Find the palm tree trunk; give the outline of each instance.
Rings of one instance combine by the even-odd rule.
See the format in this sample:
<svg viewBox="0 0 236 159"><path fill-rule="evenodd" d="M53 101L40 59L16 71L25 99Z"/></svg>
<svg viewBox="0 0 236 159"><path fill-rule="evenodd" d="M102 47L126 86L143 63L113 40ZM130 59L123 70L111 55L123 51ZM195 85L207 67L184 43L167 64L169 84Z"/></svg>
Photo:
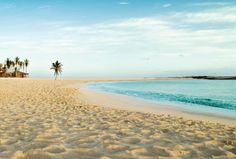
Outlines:
<svg viewBox="0 0 236 159"><path fill-rule="evenodd" d="M54 84L54 90L56 86L57 75L55 75Z"/></svg>
<svg viewBox="0 0 236 159"><path fill-rule="evenodd" d="M15 67L15 77L17 77L17 67Z"/></svg>

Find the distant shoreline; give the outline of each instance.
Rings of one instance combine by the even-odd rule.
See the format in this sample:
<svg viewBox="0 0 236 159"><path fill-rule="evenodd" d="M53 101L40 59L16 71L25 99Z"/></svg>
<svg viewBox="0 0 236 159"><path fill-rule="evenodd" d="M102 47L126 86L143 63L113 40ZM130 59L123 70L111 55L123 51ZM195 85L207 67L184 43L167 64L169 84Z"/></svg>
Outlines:
<svg viewBox="0 0 236 159"><path fill-rule="evenodd" d="M184 79L189 80L193 79L202 80L236 80L236 76L184 76L180 77L152 77L154 78L145 77L146 80L186 80Z"/></svg>
<svg viewBox="0 0 236 159"><path fill-rule="evenodd" d="M69 79L78 80L90 80L94 81L94 80L98 82L104 82L121 81L131 81L148 80L236 80L236 76L181 76L177 77L132 77L134 78L128 77L124 77L106 78L101 77L85 78L80 78L78 77L72 78L63 77L60 79L65 80ZM42 78L36 77L28 77L31 79L52 79L49 77L44 77L46 78L40 77ZM19 78L13 77L8 77L8 79L17 79ZM0 75L0 79L4 79L7 77L1 77Z"/></svg>
<svg viewBox="0 0 236 159"><path fill-rule="evenodd" d="M184 77L187 78L200 79L215 80L236 80L236 76L191 76L189 77Z"/></svg>

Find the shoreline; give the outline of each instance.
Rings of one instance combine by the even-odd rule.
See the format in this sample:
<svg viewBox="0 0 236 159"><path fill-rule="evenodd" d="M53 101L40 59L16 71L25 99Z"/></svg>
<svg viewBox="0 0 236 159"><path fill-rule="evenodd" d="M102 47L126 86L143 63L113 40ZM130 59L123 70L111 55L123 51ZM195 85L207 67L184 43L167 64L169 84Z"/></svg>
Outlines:
<svg viewBox="0 0 236 159"><path fill-rule="evenodd" d="M88 104L97 105L103 107L115 108L115 109L132 111L139 112L155 114L160 115L164 114L165 115L170 115L179 118L183 118L189 120L195 120L207 122L211 122L233 126L236 126L236 118L229 117L225 116L221 116L209 113L202 113L194 112L187 110L175 107L171 105L167 104L162 104L151 102L137 98L125 95L107 92L99 91L83 87L87 84L77 84L76 83L75 88L79 88L80 94L78 98L80 98L78 99L86 104ZM90 82L94 84L94 81Z"/></svg>

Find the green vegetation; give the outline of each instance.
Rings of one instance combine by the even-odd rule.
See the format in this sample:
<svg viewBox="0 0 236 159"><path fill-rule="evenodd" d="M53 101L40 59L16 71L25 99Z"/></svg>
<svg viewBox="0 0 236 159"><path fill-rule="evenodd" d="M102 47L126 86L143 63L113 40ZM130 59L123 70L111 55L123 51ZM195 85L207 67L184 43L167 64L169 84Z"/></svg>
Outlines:
<svg viewBox="0 0 236 159"><path fill-rule="evenodd" d="M27 75L28 74L24 72L26 67L26 70L29 64L29 61L30 60L26 59L23 61L21 61L19 57L15 57L14 61L9 58L6 59L4 63L0 63L0 77L26 77Z"/></svg>
<svg viewBox="0 0 236 159"><path fill-rule="evenodd" d="M51 69L54 70L54 71L55 81L60 73L61 75L62 70L62 66L64 66L58 61L54 62L56 63L52 63Z"/></svg>

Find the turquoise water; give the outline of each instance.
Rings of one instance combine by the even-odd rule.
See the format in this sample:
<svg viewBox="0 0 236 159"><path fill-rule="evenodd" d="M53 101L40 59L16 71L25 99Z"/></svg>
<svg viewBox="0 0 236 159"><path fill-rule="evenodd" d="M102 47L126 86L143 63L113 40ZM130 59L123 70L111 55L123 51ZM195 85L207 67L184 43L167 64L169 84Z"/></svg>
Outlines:
<svg viewBox="0 0 236 159"><path fill-rule="evenodd" d="M127 95L157 103L163 103L184 109L190 111L202 113L210 113L214 114L227 116L232 117L236 117L236 80L169 80L161 81L143 81L121 82L114 82L98 83L90 84L86 87L97 90Z"/></svg>

